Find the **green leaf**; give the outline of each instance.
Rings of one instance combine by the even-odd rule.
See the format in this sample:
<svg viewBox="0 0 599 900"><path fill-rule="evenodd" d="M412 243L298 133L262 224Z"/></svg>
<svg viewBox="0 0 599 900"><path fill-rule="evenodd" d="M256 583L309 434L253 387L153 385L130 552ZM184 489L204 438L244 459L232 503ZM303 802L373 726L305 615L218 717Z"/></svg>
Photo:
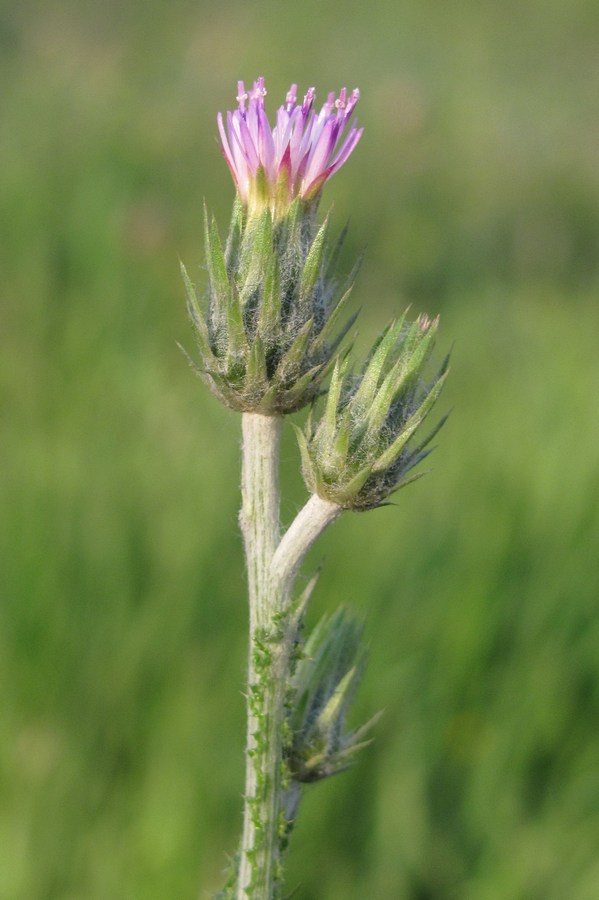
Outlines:
<svg viewBox="0 0 599 900"><path fill-rule="evenodd" d="M350 443L350 429L345 420L340 427L333 446L332 460L334 460L333 465L340 470L347 464L347 460Z"/></svg>
<svg viewBox="0 0 599 900"><path fill-rule="evenodd" d="M306 352L310 339L313 323L313 319L309 319L302 327L288 350L282 357L278 365L276 373L277 381L283 384L301 369L301 363L304 361Z"/></svg>
<svg viewBox="0 0 599 900"><path fill-rule="evenodd" d="M295 433L300 453L303 478L309 490L313 492L315 483L314 471L311 457L306 437L302 429L298 427L295 423L291 423Z"/></svg>
<svg viewBox="0 0 599 900"><path fill-rule="evenodd" d="M300 236L299 232L303 209L303 204L298 196L291 204L287 212L277 225L276 234L276 246L284 251L299 244L299 240Z"/></svg>
<svg viewBox="0 0 599 900"><path fill-rule="evenodd" d="M353 666L340 680L318 717L317 722L318 730L330 740L343 718L356 687L356 681L359 681L358 666Z"/></svg>
<svg viewBox="0 0 599 900"><path fill-rule="evenodd" d="M198 331L202 331L207 341L209 336L207 326L200 306L197 297L194 287L189 277L184 264L180 261L180 269L182 276L186 293L187 305L188 311L192 320L197 327Z"/></svg>
<svg viewBox="0 0 599 900"><path fill-rule="evenodd" d="M331 252L326 260L323 267L327 274L332 276L337 266L342 248L345 242L349 229L349 222L347 222L342 229L337 238Z"/></svg>
<svg viewBox="0 0 599 900"><path fill-rule="evenodd" d="M314 435L314 411L315 407L312 403L308 412L304 425L304 432L308 440L311 441Z"/></svg>
<svg viewBox="0 0 599 900"><path fill-rule="evenodd" d="M251 296L260 289L264 280L264 275L268 270L273 251L273 226L271 212L266 208L260 215L249 220L244 231L241 248L238 278L240 289L241 302L244 306Z"/></svg>
<svg viewBox="0 0 599 900"><path fill-rule="evenodd" d="M424 458L422 452L436 436L449 418L450 413L449 412L444 415L441 418L420 444L410 450L410 459L415 458L419 456L420 459ZM429 449L425 455L427 455L430 451Z"/></svg>
<svg viewBox="0 0 599 900"><path fill-rule="evenodd" d="M371 445L378 437L388 415L391 405L399 396L411 387L431 352L434 344L434 331L424 334L420 333L420 338L414 345L411 353L406 350L402 350L397 361L385 378L383 383L377 392L367 413L368 426L366 436L367 442Z"/></svg>
<svg viewBox="0 0 599 900"><path fill-rule="evenodd" d="M300 307L312 299L313 292L321 271L325 242L328 226L328 219L325 219L312 243L302 270L299 288L299 299Z"/></svg>
<svg viewBox="0 0 599 900"><path fill-rule="evenodd" d="M209 373L205 373L204 379L211 391L222 403L231 408L240 411L244 411L244 405L238 394L230 385L227 379L212 371Z"/></svg>
<svg viewBox="0 0 599 900"><path fill-rule="evenodd" d="M184 356L188 364L193 371L196 375L204 380L207 374L207 370L199 367L184 347L178 341L177 343L178 347Z"/></svg>
<svg viewBox="0 0 599 900"><path fill-rule="evenodd" d="M405 478L400 481L395 485L390 493L394 493L401 489L418 480L426 474L425 470L414 474Z"/></svg>
<svg viewBox="0 0 599 900"><path fill-rule="evenodd" d="M301 626L307 607L320 576L320 567L310 578L300 595L295 599L291 605L291 626L293 630L297 629ZM293 428L298 428L294 424ZM300 448L300 456L302 452Z"/></svg>
<svg viewBox="0 0 599 900"><path fill-rule="evenodd" d="M393 379L395 383L395 398L409 390L423 368L432 351L435 341L435 330L431 329L424 334L418 329L417 335L411 338L408 345L400 350L397 362L393 370Z"/></svg>
<svg viewBox="0 0 599 900"><path fill-rule="evenodd" d="M384 472L388 468L395 462L406 445L420 424L422 420L416 416L412 416L403 427L401 432L388 448L378 458L372 467L374 473Z"/></svg>
<svg viewBox="0 0 599 900"><path fill-rule="evenodd" d="M225 249L225 261L227 271L230 277L237 270L241 238L243 228L244 210L239 194L236 193L233 205L231 219Z"/></svg>
<svg viewBox="0 0 599 900"><path fill-rule="evenodd" d="M367 411L367 427L365 439L369 447L378 438L389 413L390 408L397 391L396 376L395 366L387 375L382 385L376 394L370 407Z"/></svg>
<svg viewBox="0 0 599 900"><path fill-rule="evenodd" d="M363 741L363 739L381 719L383 715L383 710L380 710L376 713L362 725L347 734L344 738L344 743L350 752L367 745L371 743L372 739Z"/></svg>
<svg viewBox="0 0 599 900"><path fill-rule="evenodd" d="M419 321L415 320L405 329L400 337L396 350L396 359L401 355L409 356L413 353L414 347L422 336L422 332L420 328Z"/></svg>
<svg viewBox="0 0 599 900"><path fill-rule="evenodd" d="M264 346L260 336L256 335L250 346L247 371L247 385L248 389L253 390L260 388L265 388L268 382Z"/></svg>
<svg viewBox="0 0 599 900"><path fill-rule="evenodd" d="M318 432L318 441L320 445L330 445L333 439L336 430L337 422L337 411L348 363L337 358L327 396L324 414Z"/></svg>
<svg viewBox="0 0 599 900"><path fill-rule="evenodd" d="M204 205L204 221L205 243L208 270L212 290L215 296L216 301L222 304L226 303L229 292L229 283L223 251L216 223L213 216L209 222L208 209Z"/></svg>
<svg viewBox="0 0 599 900"><path fill-rule="evenodd" d="M405 314L395 323L391 323L385 330L381 339L375 347L370 359L366 366L359 389L352 399L352 406L355 411L367 411L372 403L383 371L389 355L394 348L402 331Z"/></svg>
<svg viewBox="0 0 599 900"><path fill-rule="evenodd" d="M335 352L357 320L361 310L357 310L354 314L352 314L329 345L328 352L333 353ZM353 347L353 341L349 346L350 351Z"/></svg>
<svg viewBox="0 0 599 900"><path fill-rule="evenodd" d="M360 470L344 487L335 492L338 498L338 502L342 505L348 503L351 505L351 501L355 499L364 486L366 482L372 473L372 467L369 464Z"/></svg>
<svg viewBox="0 0 599 900"><path fill-rule="evenodd" d="M258 331L268 345L277 336L280 330L281 300L281 288L278 261L277 256L273 253L267 266L262 293L258 321Z"/></svg>
<svg viewBox="0 0 599 900"><path fill-rule="evenodd" d="M200 352L205 359L216 362L216 358L212 350L208 328L194 289L184 265L181 261L180 266L185 288L187 310L195 329L195 334Z"/></svg>
<svg viewBox="0 0 599 900"><path fill-rule="evenodd" d="M323 327L315 339L313 345L314 353L317 353L325 347L334 334L342 314L344 311L354 286L350 285L331 312ZM336 346L340 342L351 327L359 314L359 310L350 319L344 328L343 333L336 341Z"/></svg>
<svg viewBox="0 0 599 900"><path fill-rule="evenodd" d="M394 463L407 443L434 405L442 389L448 370L446 369L437 379L428 392L423 401L418 408L405 423L401 432L389 447L377 460L373 467L373 472L382 472Z"/></svg>
<svg viewBox="0 0 599 900"><path fill-rule="evenodd" d="M295 411L300 408L312 399L313 395L313 390L306 399L305 394L314 382L319 381L323 377L323 369L322 365L318 365L311 368L295 382L289 389L285 390L279 386L278 391L281 395L284 401L285 409L289 411Z"/></svg>
<svg viewBox="0 0 599 900"><path fill-rule="evenodd" d="M235 285L232 286L226 310L227 318L227 354L229 359L236 359L247 354L248 347L244 324L243 313L239 296Z"/></svg>

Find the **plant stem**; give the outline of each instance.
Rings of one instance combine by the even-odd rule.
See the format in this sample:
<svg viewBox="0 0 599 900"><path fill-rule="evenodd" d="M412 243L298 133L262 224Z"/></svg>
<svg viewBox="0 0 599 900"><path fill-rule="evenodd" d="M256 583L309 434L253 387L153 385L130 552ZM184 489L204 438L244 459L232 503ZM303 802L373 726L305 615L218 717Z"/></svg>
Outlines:
<svg viewBox="0 0 599 900"><path fill-rule="evenodd" d="M273 614L277 604L271 587L270 566L280 535L279 513L278 458L281 418L245 413L242 417L243 442L241 527L245 549L249 593L250 625L247 702L248 706L244 819L237 892L237 900L270 900L273 894L278 856L279 797L282 753L280 725L284 715L284 689L276 691L282 679L274 677L275 660L269 658L269 640Z"/></svg>
<svg viewBox="0 0 599 900"><path fill-rule="evenodd" d="M316 540L326 527L338 518L342 511L341 507L334 503L313 494L300 511L277 546L272 562L273 575L276 579L285 599L289 599L298 570L305 556Z"/></svg>
<svg viewBox="0 0 599 900"><path fill-rule="evenodd" d="M278 462L281 418L245 412L242 417L243 442L241 528L245 545L250 607L250 630L247 703L248 707L244 820L237 885L236 900L273 900L281 875L281 857L300 794L289 783L283 756L291 658L294 635L287 616L296 575L303 558L318 536L341 512L339 506L312 496L298 515L284 537L280 540L280 504L278 480Z"/></svg>
<svg viewBox="0 0 599 900"><path fill-rule="evenodd" d="M278 464L281 424L282 418L245 412L242 416L242 473L241 480L242 502L240 514L240 522L245 548L249 591L250 623L252 630L269 622L272 606L269 589L271 561L280 538Z"/></svg>

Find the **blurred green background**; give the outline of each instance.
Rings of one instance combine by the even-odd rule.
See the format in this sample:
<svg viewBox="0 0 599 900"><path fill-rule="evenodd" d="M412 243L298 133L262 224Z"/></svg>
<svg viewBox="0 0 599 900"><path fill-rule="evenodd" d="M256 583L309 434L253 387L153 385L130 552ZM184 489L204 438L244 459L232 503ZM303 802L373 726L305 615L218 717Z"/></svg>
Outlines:
<svg viewBox="0 0 599 900"><path fill-rule="evenodd" d="M207 396L175 344L194 344L185 316L178 256L202 283L201 212L203 196L225 228L234 189L216 144L216 112L233 106L237 79L266 75L272 112L292 80L320 91L359 85L364 138L351 160L326 188L337 227L352 217L344 265L367 246L354 303L363 307L358 345L364 351L386 320L407 306L441 316L441 350L454 346L452 375L440 407L455 408L424 479L397 495L396 507L342 517L311 556L326 561L309 619L343 601L365 614L371 656L355 719L386 709L374 743L353 770L308 791L289 858L287 886L298 900L596 900L599 896L599 305L597 253L599 230L599 7L592 0L316 2L244 2L27 0L2 7L0 27L1 358L0 525L0 900L186 900L216 891L240 830L246 614L238 525L239 419ZM287 433L283 450L284 514L288 521L304 499L293 438Z"/></svg>

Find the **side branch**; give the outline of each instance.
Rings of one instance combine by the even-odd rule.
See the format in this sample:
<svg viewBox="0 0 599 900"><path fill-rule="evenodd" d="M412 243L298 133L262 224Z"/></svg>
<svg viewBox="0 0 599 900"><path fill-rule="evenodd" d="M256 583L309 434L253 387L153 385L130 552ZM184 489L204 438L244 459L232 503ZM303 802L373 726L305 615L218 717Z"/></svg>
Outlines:
<svg viewBox="0 0 599 900"><path fill-rule="evenodd" d="M338 518L342 511L340 506L330 501L313 494L297 515L280 541L272 559L271 569L273 578L277 583L282 594L287 598L291 590L299 568L305 556L321 533L333 522Z"/></svg>

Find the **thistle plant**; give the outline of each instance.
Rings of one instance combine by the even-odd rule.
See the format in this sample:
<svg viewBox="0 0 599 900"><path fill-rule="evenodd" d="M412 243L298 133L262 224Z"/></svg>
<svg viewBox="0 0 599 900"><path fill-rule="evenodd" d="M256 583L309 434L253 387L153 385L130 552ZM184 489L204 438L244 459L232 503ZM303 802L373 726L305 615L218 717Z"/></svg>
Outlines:
<svg viewBox="0 0 599 900"><path fill-rule="evenodd" d="M236 191L228 236L222 243L215 220L205 211L206 288L199 295L183 268L188 307L200 357L194 368L217 398L242 416L241 525L246 560L249 604L246 767L242 838L227 885L219 896L236 900L270 900L281 896L284 857L305 786L344 770L369 740L375 718L351 731L345 722L366 661L361 624L343 608L323 619L306 639L303 620L317 579L313 577L298 595L295 581L304 558L320 534L346 510L368 510L383 505L389 496L420 474L412 471L429 452L430 443L444 419L420 438L420 426L433 408L446 378L447 360L432 374L426 374L439 322L424 315L409 323L405 315L385 329L356 375L343 341L356 319L346 311L357 267L344 278L338 272L339 251L345 234L331 242L329 219L319 222L318 209L324 183L349 159L363 132L352 118L360 92L330 94L319 112L314 109L315 89L310 87L300 104L293 84L271 127L266 111L264 78L259 78L249 91L238 81L237 109L217 118L223 154L233 175ZM310 406L306 428L296 430L308 500L285 531L281 528L278 465L280 433L284 417Z"/></svg>

